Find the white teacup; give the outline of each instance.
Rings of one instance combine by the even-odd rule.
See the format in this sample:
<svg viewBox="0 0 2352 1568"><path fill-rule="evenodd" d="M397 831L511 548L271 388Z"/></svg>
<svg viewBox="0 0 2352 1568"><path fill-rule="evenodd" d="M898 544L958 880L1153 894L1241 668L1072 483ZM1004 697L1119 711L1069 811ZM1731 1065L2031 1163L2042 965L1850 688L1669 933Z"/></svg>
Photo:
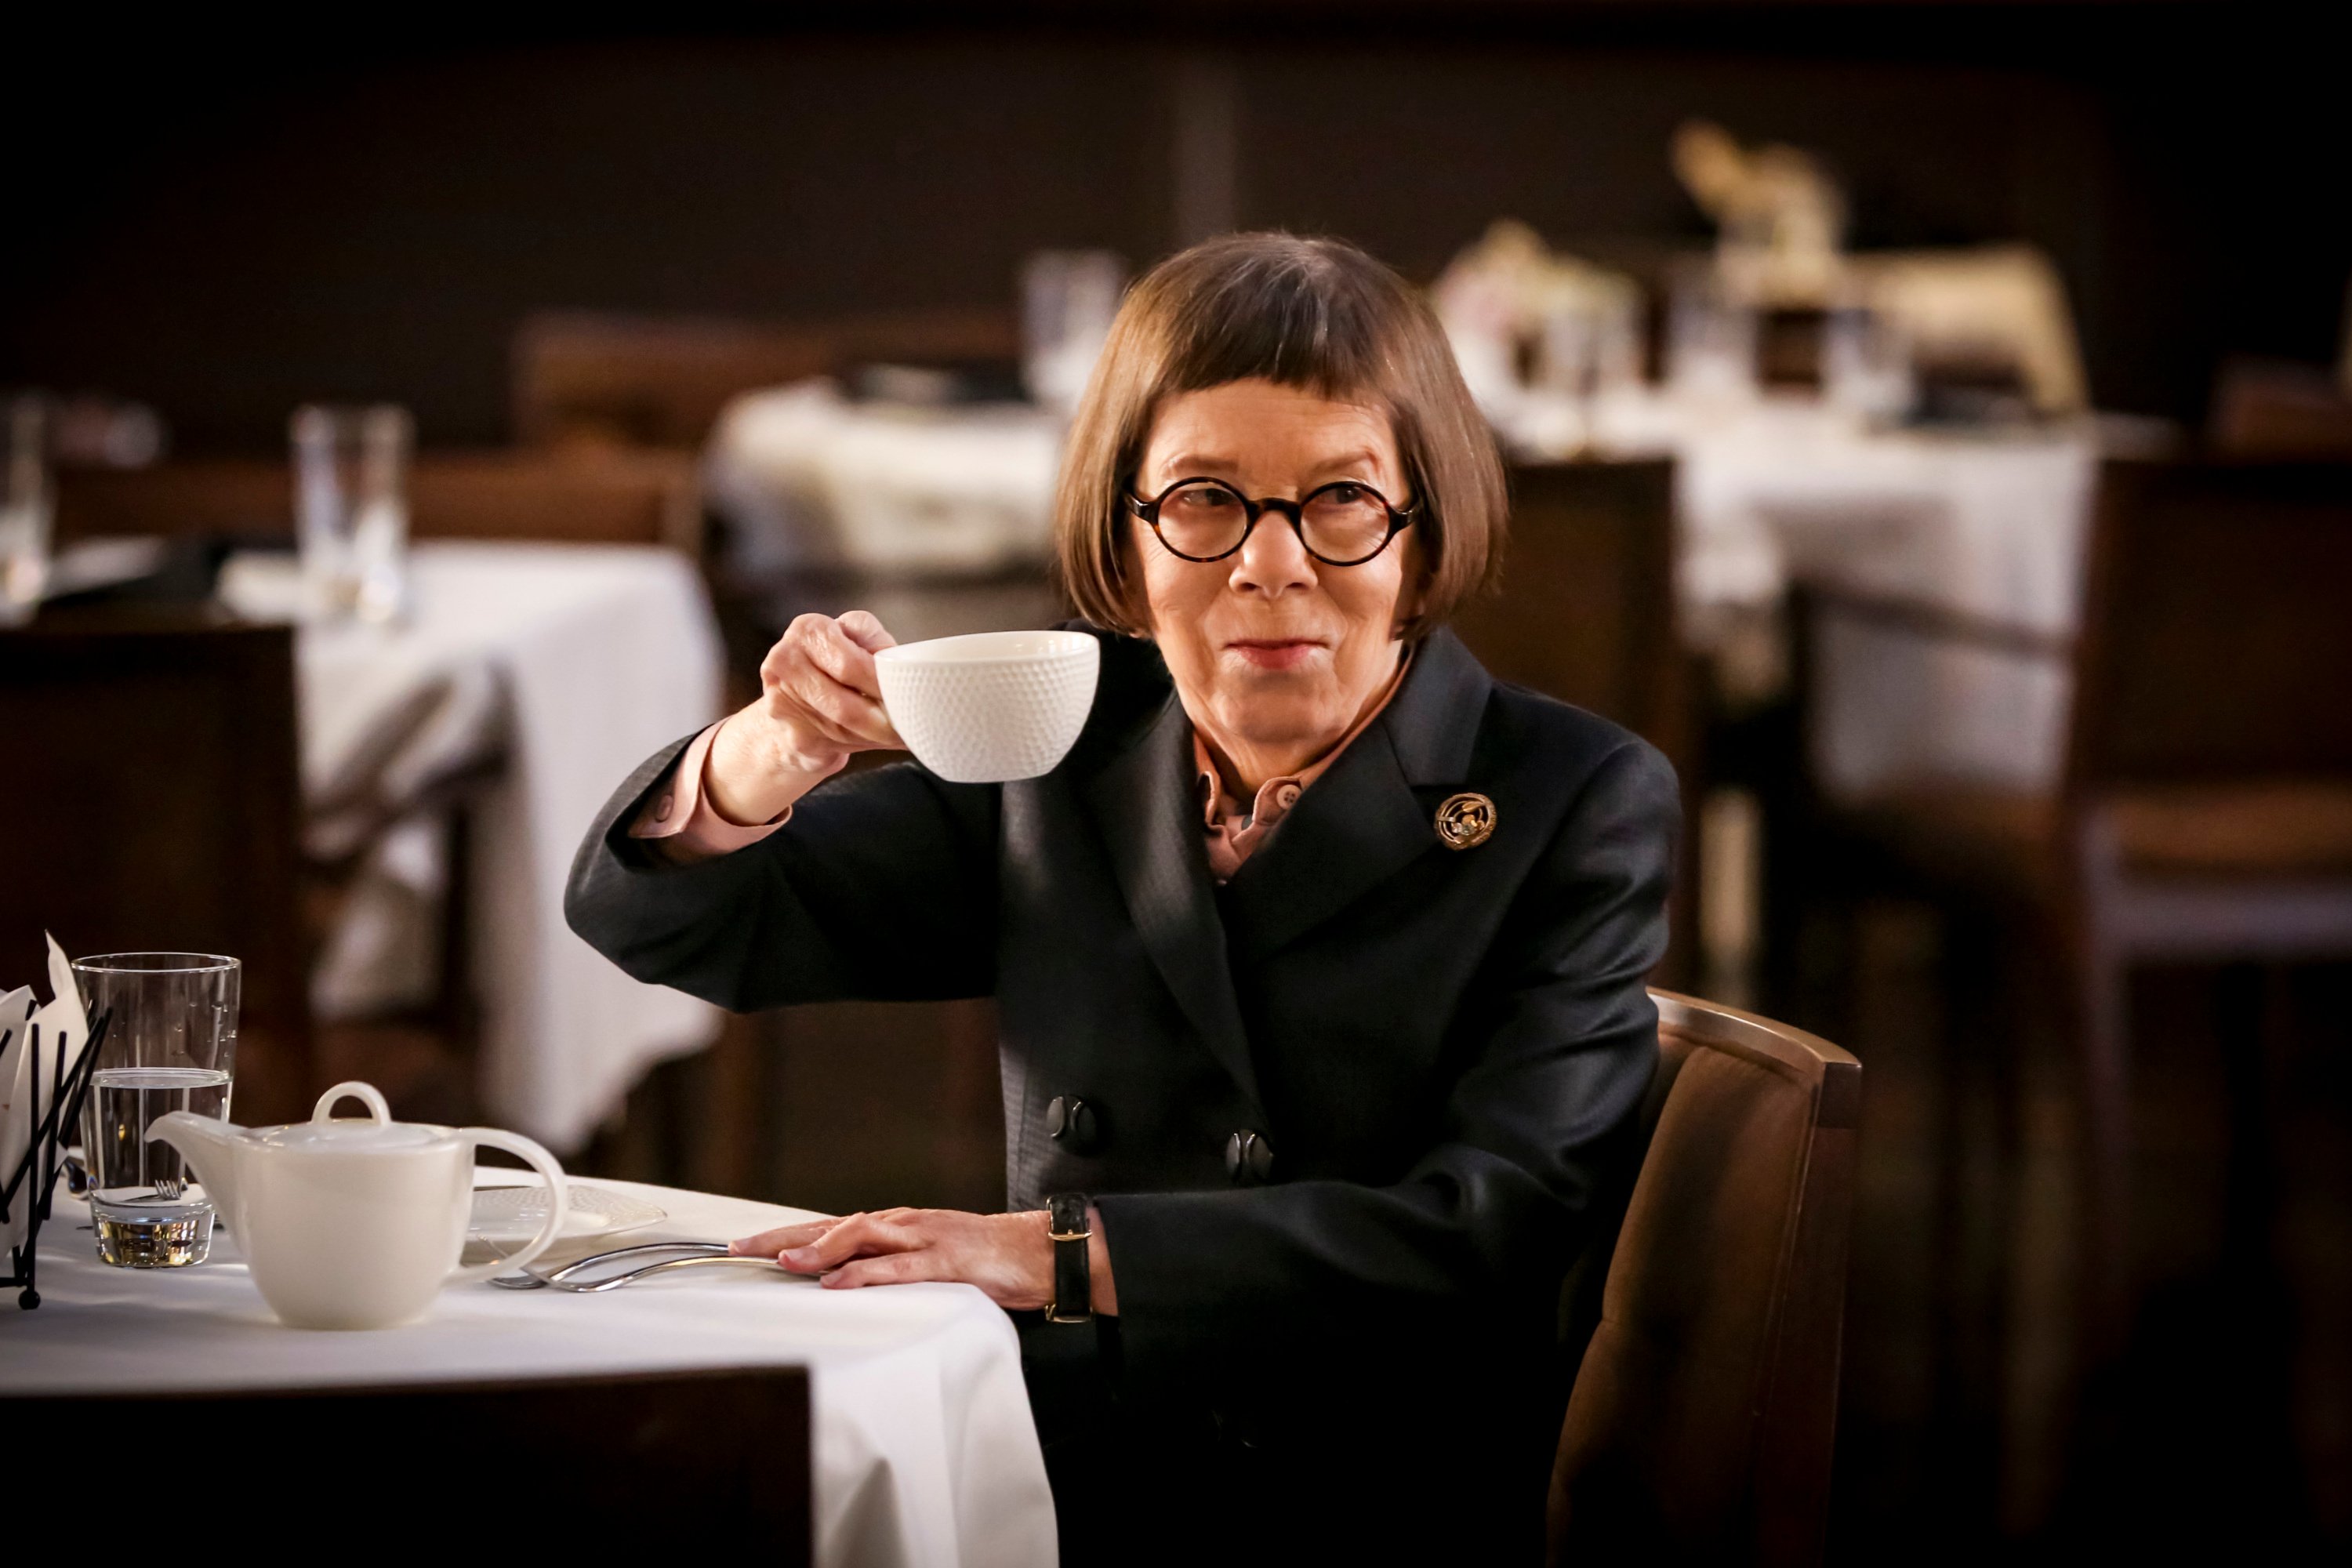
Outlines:
<svg viewBox="0 0 2352 1568"><path fill-rule="evenodd" d="M1098 639L1080 632L1049 630L981 633L887 647L875 656L883 700L891 721L918 759L942 778L957 783L996 783L1043 776L1059 763L1082 731L1095 696L1100 654Z"/></svg>

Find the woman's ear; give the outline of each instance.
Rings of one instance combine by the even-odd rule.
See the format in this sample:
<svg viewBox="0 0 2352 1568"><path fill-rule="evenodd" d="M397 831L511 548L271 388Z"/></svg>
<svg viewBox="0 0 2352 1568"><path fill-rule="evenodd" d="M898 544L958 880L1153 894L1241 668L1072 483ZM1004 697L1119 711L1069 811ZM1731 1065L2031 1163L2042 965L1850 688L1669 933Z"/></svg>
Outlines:
<svg viewBox="0 0 2352 1568"><path fill-rule="evenodd" d="M1120 605L1134 635L1149 639L1154 635L1155 627L1145 584L1140 552L1135 531L1141 525L1131 523L1121 528L1116 552L1117 577Z"/></svg>
<svg viewBox="0 0 2352 1568"><path fill-rule="evenodd" d="M1401 639L1419 619L1433 574L1433 567L1428 563L1416 538L1408 538L1403 547L1405 552L1399 591L1391 617L1391 639Z"/></svg>

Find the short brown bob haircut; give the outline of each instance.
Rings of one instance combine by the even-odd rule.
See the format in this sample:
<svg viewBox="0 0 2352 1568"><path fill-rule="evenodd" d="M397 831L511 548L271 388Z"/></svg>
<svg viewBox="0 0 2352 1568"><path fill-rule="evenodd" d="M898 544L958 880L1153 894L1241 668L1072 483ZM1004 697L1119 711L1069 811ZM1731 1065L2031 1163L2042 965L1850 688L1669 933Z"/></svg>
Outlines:
<svg viewBox="0 0 2352 1568"><path fill-rule="evenodd" d="M1339 240L1267 232L1234 234L1202 243L1159 264L1128 292L1076 416L1059 478L1054 512L1058 571L1063 586L1083 616L1103 627L1142 637L1150 629L1128 552L1127 497L1159 408L1171 397L1244 379L1259 379L1386 409L1406 472L1423 570L1420 609L1402 634L1414 641L1444 621L1458 603L1487 587L1498 570L1508 510L1504 474L1493 437L1466 388L1432 309L1402 278L1361 250Z"/></svg>

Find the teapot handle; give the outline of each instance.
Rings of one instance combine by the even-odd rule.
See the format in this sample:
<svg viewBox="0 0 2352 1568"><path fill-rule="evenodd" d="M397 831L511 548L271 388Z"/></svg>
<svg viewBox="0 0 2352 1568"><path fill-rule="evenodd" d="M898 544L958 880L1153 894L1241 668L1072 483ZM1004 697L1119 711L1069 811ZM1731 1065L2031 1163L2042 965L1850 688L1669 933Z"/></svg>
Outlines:
<svg viewBox="0 0 2352 1568"><path fill-rule="evenodd" d="M362 1081L352 1080L337 1084L323 1093L315 1103L311 1121L318 1122L331 1121L331 1110L338 1101L346 1097L361 1099L377 1125L389 1124L393 1120L388 1104L383 1096L373 1086Z"/></svg>
<svg viewBox="0 0 2352 1568"><path fill-rule="evenodd" d="M469 1283L520 1270L544 1252L558 1237L569 1210L568 1181L556 1159L539 1143L515 1133L487 1128L467 1128L457 1134L478 1147L497 1148L522 1158L546 1182L550 1194L549 1214L538 1235L519 1252L491 1262L456 1269L447 1278L446 1284Z"/></svg>

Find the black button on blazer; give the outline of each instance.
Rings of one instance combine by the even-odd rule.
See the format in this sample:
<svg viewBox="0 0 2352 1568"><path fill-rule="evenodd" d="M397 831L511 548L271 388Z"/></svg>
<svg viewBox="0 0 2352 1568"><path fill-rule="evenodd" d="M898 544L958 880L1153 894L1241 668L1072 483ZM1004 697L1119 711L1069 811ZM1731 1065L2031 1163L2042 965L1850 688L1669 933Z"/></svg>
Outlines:
<svg viewBox="0 0 2352 1568"><path fill-rule="evenodd" d="M787 826L753 847L684 867L659 861L625 831L687 743L653 756L617 791L575 860L566 906L573 929L629 973L740 1011L832 999L998 998L1011 1206L1034 1210L1055 1190L1097 1194L1122 1311L1088 1412L1039 1402L1049 1453L1071 1422L1104 1454L1108 1422L1154 1441L1185 1430L1248 1459L1198 1483L1236 1508L1244 1493L1311 1500L1310 1473L1402 1489L1381 1499L1381 1539L1503 1509L1510 1542L1534 1540L1561 1394L1552 1354L1559 1280L1583 1244L1598 1195L1622 1173L1657 1047L1644 977L1660 957L1679 804L1673 771L1652 747L1593 715L1494 681L1449 631L1423 644L1397 694L1223 889L1208 874L1187 720L1152 646L1107 635L1096 707L1074 752L1047 777L1003 785L952 785L910 763L840 778L803 797ZM1466 849L1440 839L1438 806L1465 791L1493 802L1492 834ZM1226 1150L1245 1131L1279 1153L1262 1180L1235 1184ZM1051 1135L1048 1106L1083 1099L1104 1131L1094 1142ZM1068 1361L1071 1328L1024 1323L1034 1391L1043 1358Z"/></svg>

